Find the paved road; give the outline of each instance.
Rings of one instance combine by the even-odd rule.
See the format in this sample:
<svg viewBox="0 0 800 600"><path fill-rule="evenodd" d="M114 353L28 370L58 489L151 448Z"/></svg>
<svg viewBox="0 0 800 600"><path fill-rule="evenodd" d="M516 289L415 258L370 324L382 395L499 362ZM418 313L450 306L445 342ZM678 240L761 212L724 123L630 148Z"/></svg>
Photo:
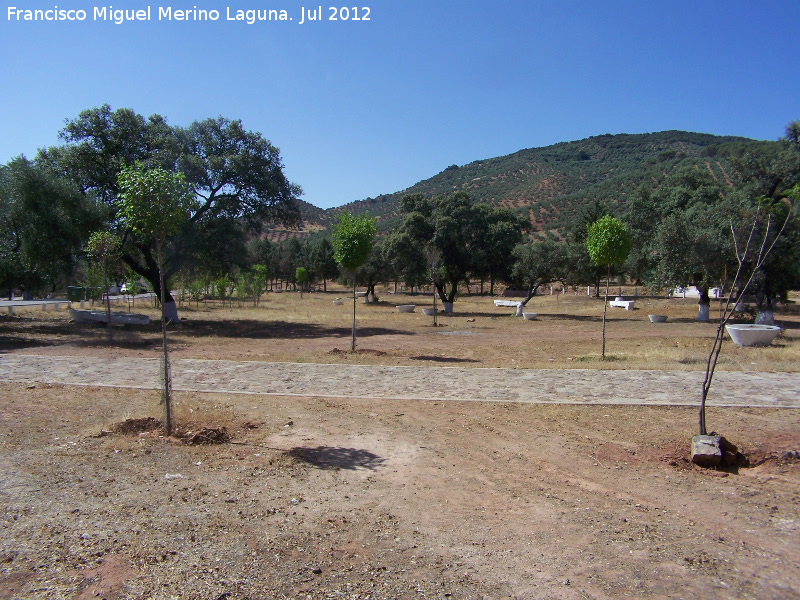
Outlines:
<svg viewBox="0 0 800 600"><path fill-rule="evenodd" d="M698 405L703 374L699 372L624 370L544 369L540 370L405 366L346 365L219 361L183 359L172 361L174 389L182 391L384 399L590 404ZM157 359L129 358L113 359L2 354L0 358L0 381L54 383L81 386L105 386L151 389L159 387L159 364ZM800 408L800 373L717 372L708 405Z"/></svg>

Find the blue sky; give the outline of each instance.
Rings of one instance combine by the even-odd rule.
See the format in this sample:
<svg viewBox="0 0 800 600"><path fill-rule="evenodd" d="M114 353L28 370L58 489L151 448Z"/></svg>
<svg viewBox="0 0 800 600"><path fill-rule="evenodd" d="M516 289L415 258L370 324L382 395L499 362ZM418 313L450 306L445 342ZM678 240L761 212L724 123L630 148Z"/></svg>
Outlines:
<svg viewBox="0 0 800 600"><path fill-rule="evenodd" d="M38 148L56 144L65 120L92 106L129 107L144 115L161 114L174 126L218 115L241 120L247 129L258 131L280 148L288 178L304 188L303 199L321 207L339 206L350 201L401 190L452 165L604 133L638 133L674 129L777 140L787 123L800 118L800 45L797 38L800 1L614 1L366 0L356 6L370 8L370 21L329 21L331 4L322 4L322 20L300 24L301 7L317 9L291 0L194 1L183 4L71 0L50 3L6 0L0 14L0 163L20 154L33 158ZM28 22L8 19L8 8L45 9L84 9L88 17L82 22ZM151 21L117 23L93 20L93 7L137 8L151 6ZM217 9L220 20L201 22L158 21L158 7ZM247 23L226 20L227 10L284 9L293 21Z"/></svg>

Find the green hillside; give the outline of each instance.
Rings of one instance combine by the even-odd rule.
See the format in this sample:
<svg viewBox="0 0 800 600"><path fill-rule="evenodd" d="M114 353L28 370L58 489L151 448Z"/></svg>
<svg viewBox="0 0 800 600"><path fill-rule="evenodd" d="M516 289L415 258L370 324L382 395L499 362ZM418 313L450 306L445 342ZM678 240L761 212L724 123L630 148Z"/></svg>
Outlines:
<svg viewBox="0 0 800 600"><path fill-rule="evenodd" d="M462 166L453 165L430 178L395 193L357 201L324 211L310 205L303 209L306 230L327 227L339 211L344 210L357 214L365 212L377 217L380 230L389 229L400 221L399 204L403 194L420 193L430 196L463 190L479 201L512 208L528 216L538 231L558 231L567 225L572 215L587 203L600 199L613 209L620 208L642 188L655 189L675 168L689 164L710 171L715 178L730 182L729 157L739 155L750 144L772 144L776 142L755 142L746 138L673 131L649 134L606 134L577 141L560 143L546 147L525 149L506 156L475 161Z"/></svg>

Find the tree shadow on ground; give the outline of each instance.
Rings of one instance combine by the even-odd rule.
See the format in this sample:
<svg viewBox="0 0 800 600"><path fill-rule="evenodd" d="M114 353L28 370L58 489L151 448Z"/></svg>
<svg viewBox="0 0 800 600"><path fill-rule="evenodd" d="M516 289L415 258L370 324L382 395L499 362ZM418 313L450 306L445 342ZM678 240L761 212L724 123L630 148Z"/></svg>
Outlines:
<svg viewBox="0 0 800 600"><path fill-rule="evenodd" d="M0 340L0 352L11 351L30 348L70 345L81 347L91 347L108 346L106 325L102 323L88 324L78 324L71 322L65 322L58 324L34 323L22 321L15 323L5 322ZM114 338L111 346L120 348L139 349L154 347L161 343L155 335L157 331L153 326L142 326L126 325L122 327L114 326ZM150 338L141 336L144 332L154 334Z"/></svg>
<svg viewBox="0 0 800 600"><path fill-rule="evenodd" d="M588 322L598 322L602 320L602 315L595 316L585 315L579 315L559 313L552 313L542 314L540 313L537 318L539 320L564 320ZM607 314L606 321L625 320L618 317L613 317Z"/></svg>
<svg viewBox="0 0 800 600"><path fill-rule="evenodd" d="M422 355L420 356L409 356L409 359L413 360L424 361L431 361L445 363L476 363L481 361L471 359L451 357L434 356L428 355Z"/></svg>
<svg viewBox="0 0 800 600"><path fill-rule="evenodd" d="M361 449L323 446L312 448L295 447L288 451L288 455L319 468L324 469L344 469L353 470L360 469L374 470L383 465L386 459L366 450Z"/></svg>
<svg viewBox="0 0 800 600"><path fill-rule="evenodd" d="M197 319L183 321L172 331L178 335L193 337L213 336L233 338L266 339L306 339L330 337L351 337L351 327L328 327L311 323L297 323L282 321L236 320L224 321L213 321ZM358 338L383 335L415 335L411 332L381 327L358 327L357 332Z"/></svg>
<svg viewBox="0 0 800 600"><path fill-rule="evenodd" d="M55 345L55 343L38 340L22 338L13 336L0 335L0 353L38 347Z"/></svg>

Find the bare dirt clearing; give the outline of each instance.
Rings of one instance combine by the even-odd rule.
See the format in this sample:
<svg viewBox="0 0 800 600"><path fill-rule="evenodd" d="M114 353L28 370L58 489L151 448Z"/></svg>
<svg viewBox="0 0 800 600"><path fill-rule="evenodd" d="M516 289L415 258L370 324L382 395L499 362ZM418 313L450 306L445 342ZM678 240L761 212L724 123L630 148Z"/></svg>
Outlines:
<svg viewBox="0 0 800 600"><path fill-rule="evenodd" d="M225 428L232 438L228 444L190 446L146 431L110 432L116 423L159 414L157 391L1 382L0 499L3 509L0 542L0 598L149 598L228 599L553 598L800 598L800 409L714 408L708 422L748 454L752 467L728 472L704 471L688 463L689 440L697 428L697 408L416 401L178 392L176 411L184 435L204 427ZM359 306L360 354L333 352L349 343L348 312L321 294L302 306L295 295L277 294L261 309L227 312L217 308L184 310L185 322L172 330L177 357L424 365L497 366L597 367L598 303L578 298L568 311L548 297L539 299L542 321L523 322L484 299L455 304L459 312L435 330L421 314L399 315L389 306ZM691 322L696 306L680 303L655 307L670 311L671 330L645 322L648 310L615 313L609 327L614 368L697 369L713 326ZM103 343L104 329L69 324L63 314L29 313L0 320L0 351L14 354L154 357L158 354L157 330L121 330L113 347ZM722 349L729 369L797 371L797 315L777 315L789 326L775 348Z"/></svg>
<svg viewBox="0 0 800 600"><path fill-rule="evenodd" d="M799 513L800 463L785 452L800 447L800 411L732 408L714 411L714 425L742 446L756 466L731 473L703 471L687 462L687 441L694 432L695 409L671 407L603 407L311 399L177 393L179 420L184 426L225 425L233 436L232 444L190 447L150 435L97 434L130 416L158 412L156 392L3 383L2 524L0 598L525 598L797 598L800 587Z"/></svg>

